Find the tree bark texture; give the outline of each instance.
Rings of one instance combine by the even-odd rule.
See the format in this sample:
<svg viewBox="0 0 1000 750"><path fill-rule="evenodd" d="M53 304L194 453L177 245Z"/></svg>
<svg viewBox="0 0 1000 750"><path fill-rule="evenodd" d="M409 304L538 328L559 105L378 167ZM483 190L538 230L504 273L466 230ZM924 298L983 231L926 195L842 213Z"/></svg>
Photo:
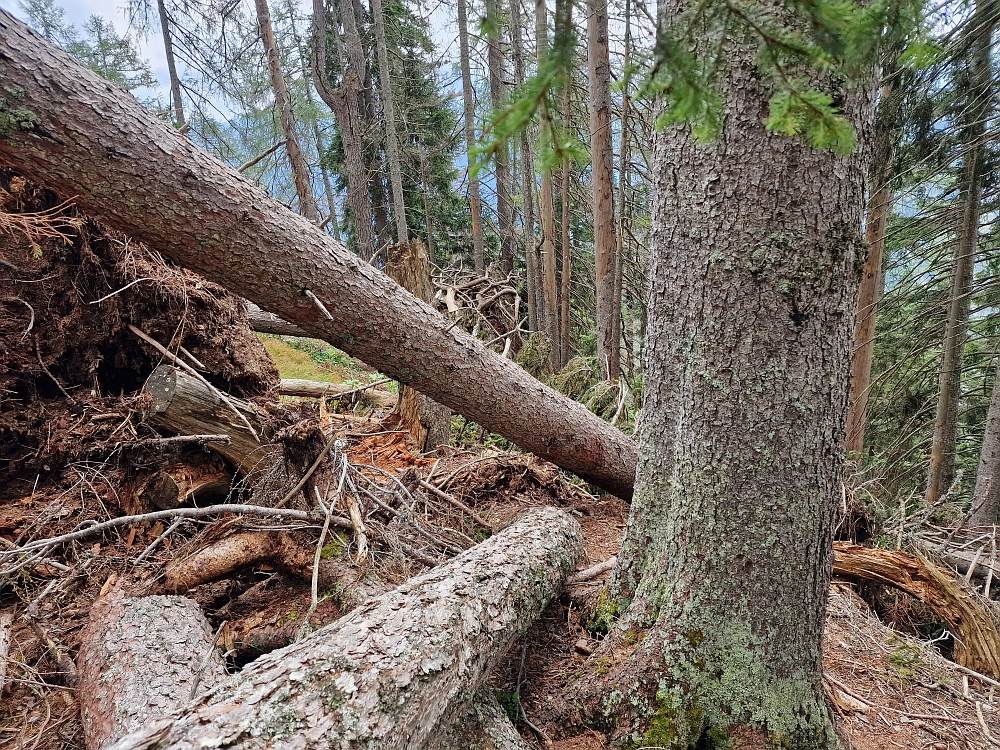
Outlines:
<svg viewBox="0 0 1000 750"><path fill-rule="evenodd" d="M186 123L181 95L181 89L179 77L177 72L170 27L169 16L166 9L165 0L157 0L157 7L164 47L170 85L172 104L174 112L174 124L181 129Z"/></svg>
<svg viewBox="0 0 1000 750"><path fill-rule="evenodd" d="M290 97L281 67L280 56L271 21L267 0L255 0L255 6L270 75L275 101L286 142L286 149L298 196L300 213L313 223L318 223L318 212L311 185L308 168L300 145Z"/></svg>
<svg viewBox="0 0 1000 750"><path fill-rule="evenodd" d="M297 326L286 322L276 315L267 312L249 301L246 305L250 326L253 330L262 333L286 336L308 337L307 333Z"/></svg>
<svg viewBox="0 0 1000 750"><path fill-rule="evenodd" d="M938 394L925 500L930 505L936 504L955 479L955 464L958 436L958 415L961 392L961 375L971 302L971 291L979 233L984 170L983 161L983 141L987 117L993 97L991 52L993 31L996 23L995 9L989 0L978 0L976 17L969 23L970 46L968 103L962 111L963 116L961 142L964 146L959 192L960 208L954 257L952 283L945 329L938 385Z"/></svg>
<svg viewBox="0 0 1000 750"><path fill-rule="evenodd" d="M973 512L968 522L971 527L985 526L997 523L1000 512L1000 367L998 367L995 376L981 450L972 502Z"/></svg>
<svg viewBox="0 0 1000 750"><path fill-rule="evenodd" d="M616 298L617 282L617 246L615 232L612 135L611 128L610 67L608 35L608 11L607 0L590 0L588 4L588 64L590 87L590 116L595 267L596 300L597 351L605 378L615 382L621 377L620 328L614 319L621 316L620 298Z"/></svg>
<svg viewBox="0 0 1000 750"><path fill-rule="evenodd" d="M226 676L225 663L212 642L212 632L197 603L184 597L158 596L130 599L113 590L92 605L86 626L81 634L81 646L77 661L80 678L78 693L85 740L88 750L96 750L188 704L193 698L192 689L203 694L220 684Z"/></svg>
<svg viewBox="0 0 1000 750"><path fill-rule="evenodd" d="M359 400L385 407L394 405L397 399L396 395L388 391L372 388L360 391L356 387L342 383L333 383L296 379L281 379L278 391L279 395L312 398L334 398L349 392Z"/></svg>
<svg viewBox="0 0 1000 750"><path fill-rule="evenodd" d="M476 142L475 129L475 110L473 97L474 91L471 75L470 55L467 10L468 0L458 0L457 11L463 98L464 126L467 160L471 163L472 158L471 154ZM485 270L485 255L481 219L480 185L478 177L469 174L469 188L473 241L474 264L477 275L483 274Z"/></svg>
<svg viewBox="0 0 1000 750"><path fill-rule="evenodd" d="M148 378L143 390L151 399L144 419L151 425L179 435L229 435L229 443L210 442L205 445L229 460L247 476L269 471L281 462L282 450L268 442L266 436L266 417L251 404L230 398L227 405L217 393L192 376L169 365L160 365ZM256 435L247 427L243 419L250 423Z"/></svg>
<svg viewBox="0 0 1000 750"><path fill-rule="evenodd" d="M165 510L175 508L186 502L196 499L204 504L223 501L230 492L233 476L219 456L203 452L186 456L163 467L146 479L137 493L138 499L149 506Z"/></svg>
<svg viewBox="0 0 1000 750"><path fill-rule="evenodd" d="M657 134L651 257L650 317L646 343L645 395L636 490L608 604L620 615L591 663L606 659L608 675L594 682L604 711L621 719L621 732L649 732L640 744L715 747L721 736L742 727L798 749L838 747L821 686L821 649L836 508L840 499L851 336L861 264L865 154L845 158L809 147L803 140L769 133L760 120L769 94L753 63L754 52L733 42L725 49L720 85L727 102L723 131L714 144L697 144L688 128L671 127ZM871 125L872 91L861 85L843 104L864 143ZM679 4L660 6L666 23ZM638 636L639 646L630 653L619 650Z"/></svg>
<svg viewBox="0 0 1000 750"><path fill-rule="evenodd" d="M281 317L442 403L524 448L626 499L630 497L636 458L635 442L576 403L543 385L517 365L497 355L307 221L287 209L145 111L141 105L52 46L8 14L0 13L0 83L18 93L0 109L0 158L18 167L29 177L75 199L80 208Z"/></svg>
<svg viewBox="0 0 1000 750"><path fill-rule="evenodd" d="M237 745L248 750L259 748L372 748L414 750L439 747L446 729L460 717L492 668L558 592L583 550L579 524L564 512L546 506L523 514L506 530L439 567L413 579L296 644L261 657L193 707L122 739L113 750L215 748Z"/></svg>
<svg viewBox="0 0 1000 750"><path fill-rule="evenodd" d="M540 330L548 337L551 344L550 357L550 364L554 370L558 368L560 345L559 320L557 308L557 287L555 250L554 193L551 171L545 168L542 172L540 204L542 242L541 247L541 301ZM548 53L547 9L544 0L535 0L536 54L539 66L543 62Z"/></svg>
<svg viewBox="0 0 1000 750"><path fill-rule="evenodd" d="M392 73L389 62L386 39L384 14L382 0L371 0L371 7L379 70L380 89L379 94L382 105L385 131L386 157L390 181L393 205L393 215L398 243L408 243L408 232L402 183L399 143L393 100L392 83Z"/></svg>
<svg viewBox="0 0 1000 750"><path fill-rule="evenodd" d="M567 157L563 162L562 171L562 189L561 244L560 305L560 351L559 364L560 368L565 367L570 358L571 343L569 334L570 326L572 264L572 251L570 229L570 161ZM569 112L569 88L567 87L564 100L564 111Z"/></svg>
<svg viewBox="0 0 1000 750"><path fill-rule="evenodd" d="M413 447L418 451L435 450L438 445L450 445L451 410L407 385L403 385L396 410L410 433ZM387 251L386 266L388 275L402 287L425 302L430 303L435 293L431 272L431 265L425 247L418 238L411 242L390 246Z"/></svg>
<svg viewBox="0 0 1000 750"><path fill-rule="evenodd" d="M324 0L313 0L313 77L318 93L334 114L344 147L348 200L357 248L357 254L365 260L371 260L377 249L374 235L372 206L368 186L368 177L364 159L364 139L359 106L363 73L351 67L343 75L341 88L335 89L331 86L327 71L327 47L328 29ZM346 29L353 26L354 19L352 14L344 23Z"/></svg>

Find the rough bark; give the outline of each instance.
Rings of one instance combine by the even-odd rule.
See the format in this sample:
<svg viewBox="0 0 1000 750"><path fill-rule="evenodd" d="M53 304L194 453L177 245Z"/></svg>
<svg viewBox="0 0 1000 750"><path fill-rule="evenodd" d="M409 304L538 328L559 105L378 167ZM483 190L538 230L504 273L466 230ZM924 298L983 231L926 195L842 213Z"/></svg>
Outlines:
<svg viewBox="0 0 1000 750"><path fill-rule="evenodd" d="M397 407L402 423L410 433L412 446L416 451L434 450L440 445L450 445L451 410L407 385L402 385ZM412 242L391 246L387 249L386 266L388 275L402 287L429 304L433 299L435 290L432 278L430 261L423 243L417 239Z"/></svg>
<svg viewBox="0 0 1000 750"><path fill-rule="evenodd" d="M569 334L570 321L572 265L572 249L570 235L570 162L568 158L563 161L561 199L562 205L561 228L561 253L562 251L560 282L560 349L559 364L560 368L565 367L570 358L571 343ZM564 100L564 111L569 111L569 88L567 87Z"/></svg>
<svg viewBox="0 0 1000 750"><path fill-rule="evenodd" d="M382 104L385 134L386 158L392 195L393 215L398 243L408 243L408 232L402 183L399 144L393 100L392 75L387 50L384 15L382 4L382 0L371 0L371 7L379 70L380 98Z"/></svg>
<svg viewBox="0 0 1000 750"><path fill-rule="evenodd" d="M27 176L75 199L78 207L290 322L405 383L532 452L626 499L630 497L636 458L635 443L578 404L540 383L516 364L497 355L304 219L288 210L145 111L137 102L72 60L7 13L0 14L0 83L20 93L0 110L0 159L17 166ZM313 300L322 300L331 320Z"/></svg>
<svg viewBox="0 0 1000 750"><path fill-rule="evenodd" d="M113 750L167 748L209 748L236 745L245 748L369 748L420 750L439 746L445 729L458 719L490 671L559 590L582 551L579 524L557 508L541 508L522 515L511 527L441 566L415 578L292 646L262 657L192 707L121 740Z"/></svg>
<svg viewBox="0 0 1000 750"><path fill-rule="evenodd" d="M177 72L170 27L169 17L166 9L165 0L157 0L157 7L163 41L171 92L171 102L174 112L174 124L179 128L183 128L186 123L181 95L181 89L179 77Z"/></svg>
<svg viewBox="0 0 1000 750"><path fill-rule="evenodd" d="M230 398L230 404L223 402L218 393L187 373L168 365L161 365L150 375L142 391L151 399L145 413L145 420L151 425L179 435L229 435L229 443L210 442L205 445L229 460L246 475L268 471L281 460L281 449L267 442L267 418L255 407L249 403ZM253 427L253 433L247 426L244 419Z"/></svg>
<svg viewBox="0 0 1000 750"><path fill-rule="evenodd" d="M137 493L138 499L152 507L163 509L171 509L194 499L203 504L223 501L229 493L233 477L219 457L202 451L201 455L186 457L182 460L171 462L146 479Z"/></svg>
<svg viewBox="0 0 1000 750"><path fill-rule="evenodd" d="M318 211L312 190L308 167L300 145L290 97L281 67L280 56L271 21L267 0L255 0L255 6L269 71L274 97L286 143L286 149L299 201L299 209L301 214L314 223L318 222Z"/></svg>
<svg viewBox="0 0 1000 750"><path fill-rule="evenodd" d="M962 110L963 117L961 142L964 146L959 191L960 210L954 256L952 281L938 383L938 394L925 500L929 505L935 505L955 479L955 463L958 435L958 415L961 390L961 374L971 301L971 289L979 234L984 170L983 161L983 145L987 116L992 100L992 36L996 21L994 5L986 0L977 1L977 17L969 23L969 41L970 45L968 105Z"/></svg>
<svg viewBox="0 0 1000 750"><path fill-rule="evenodd" d="M531 746L520 736L503 708L499 705L493 690L484 687L473 699L464 715L451 726L439 746L437 750L531 750Z"/></svg>
<svg viewBox="0 0 1000 750"><path fill-rule="evenodd" d="M875 190L869 201L865 232L865 240L868 250L859 291L852 358L850 403L847 423L845 449L848 453L859 453L864 447L867 405L869 398L876 323L877 304L883 293L884 276L882 270L887 220L892 202L891 186L893 153L899 126L899 112L903 92L898 85L893 86L892 80L901 74L897 66L885 76L890 82L882 86L876 124L876 134L872 151L871 187Z"/></svg>
<svg viewBox="0 0 1000 750"><path fill-rule="evenodd" d="M383 407L395 405L397 399L396 395L388 391L372 388L360 391L356 387L342 383L333 383L296 379L281 379L278 391L279 395L313 398L334 398L349 392L360 400L369 402Z"/></svg>
<svg viewBox="0 0 1000 750"><path fill-rule="evenodd" d="M81 634L81 645L77 663L80 676L78 695L87 750L97 750L129 733L144 727L149 721L168 715L191 702L193 688L202 694L221 683L226 674L225 663L212 643L212 631L196 602L182 597L156 596L128 600L117 590L92 604L86 627Z"/></svg>
<svg viewBox="0 0 1000 750"><path fill-rule="evenodd" d="M611 119L610 70L608 35L608 11L607 0L589 0L587 25L588 35L588 64L590 88L590 116L595 266L597 349L605 379L617 382L621 373L620 329L615 320L621 313L620 297L616 298L618 265L615 220Z"/></svg>
<svg viewBox="0 0 1000 750"><path fill-rule="evenodd" d="M371 201L368 189L368 176L364 158L364 143L359 105L361 94L361 82L365 76L364 71L352 67L358 61L351 60L352 66L343 75L341 88L332 88L327 72L327 26L324 0L313 0L313 79L320 96L334 114L343 143L347 176L347 198L359 256L370 261L376 251ZM355 29L353 13L343 21L346 30Z"/></svg>
<svg viewBox="0 0 1000 750"><path fill-rule="evenodd" d="M539 279L539 266L535 240L535 217L533 196L535 183L534 163L527 128L520 135L520 144L522 179L523 221L524 248L526 272L526 286L529 330L538 330L538 310L537 303ZM525 52L523 40L523 26L521 0L511 0L510 10L512 41L512 57L514 65L515 85L520 86L525 82Z"/></svg>
<svg viewBox="0 0 1000 750"><path fill-rule="evenodd" d="M992 525L996 523L1000 514L1000 366L995 375L989 410L985 427L972 502L973 511L968 523L972 527Z"/></svg>
<svg viewBox="0 0 1000 750"><path fill-rule="evenodd" d="M458 0L457 11L463 98L464 126L467 159L470 163L472 159L471 153L476 142L475 131L475 111L473 98L474 90L471 77L467 8L467 0ZM478 177L469 174L469 189L473 239L474 264L477 275L483 274L485 270L485 258L481 219L480 185Z"/></svg>
<svg viewBox="0 0 1000 750"><path fill-rule="evenodd" d="M616 718L622 736L636 731L646 745L718 747L731 731L759 733L771 743L801 748L838 747L821 685L821 647L836 509L841 496L843 438L852 324L860 272L861 224L866 168L864 152L846 158L811 148L802 140L768 132L761 121L769 93L754 64L754 51L731 41L721 56L720 86L727 103L718 142L697 144L689 128L669 127L656 135L655 202L652 227L650 316L646 344L645 397L636 490L611 592L602 610L615 626L589 662L608 670L605 677L578 682L591 713ZM871 126L871 90L861 84L841 101L863 144ZM665 23L682 4L660 5Z"/></svg>

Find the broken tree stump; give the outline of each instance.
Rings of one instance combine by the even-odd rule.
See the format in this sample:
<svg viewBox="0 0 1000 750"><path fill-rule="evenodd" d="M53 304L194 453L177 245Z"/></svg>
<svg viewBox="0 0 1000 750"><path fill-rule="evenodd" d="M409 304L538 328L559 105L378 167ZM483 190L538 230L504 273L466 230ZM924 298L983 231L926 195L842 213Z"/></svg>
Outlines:
<svg viewBox="0 0 1000 750"><path fill-rule="evenodd" d="M82 635L78 659L79 685L78 694L85 740L88 750L98 750L121 737L146 725L148 721L168 714L191 702L195 688L201 693L215 687L226 675L225 663L214 646L212 632L198 605L190 599L170 596L127 598L116 590L94 602Z"/></svg>
<svg viewBox="0 0 1000 750"><path fill-rule="evenodd" d="M211 748L238 745L245 750L271 748L379 748L383 750L420 750L439 746L448 727L460 718L488 674L557 593L583 550L579 524L565 512L549 506L524 512L510 527L448 562L417 577L293 645L261 657L196 704L118 741L112 750Z"/></svg>
<svg viewBox="0 0 1000 750"><path fill-rule="evenodd" d="M229 435L229 443L207 442L207 446L230 461L246 475L269 471L282 463L282 451L276 446L267 442L268 425L266 416L253 405L230 397L227 402L220 398L219 393L196 378L170 365L161 365L148 377L142 392L152 398L146 413L146 421L154 426L179 435L218 434ZM253 426L253 432L246 424Z"/></svg>

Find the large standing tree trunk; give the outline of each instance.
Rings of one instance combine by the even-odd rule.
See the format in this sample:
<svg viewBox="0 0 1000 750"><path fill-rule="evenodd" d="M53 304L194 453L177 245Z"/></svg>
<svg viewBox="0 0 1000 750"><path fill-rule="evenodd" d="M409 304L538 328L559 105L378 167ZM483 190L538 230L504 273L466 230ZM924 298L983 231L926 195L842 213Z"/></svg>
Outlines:
<svg viewBox="0 0 1000 750"><path fill-rule="evenodd" d="M359 61L351 59L352 68L343 75L341 89L335 89L331 86L327 71L327 47L328 29L324 0L313 0L313 77L318 93L334 114L343 144L347 177L347 198L359 256L370 261L376 252L373 215L364 158L364 144L359 107L361 83L365 74L352 67ZM344 21L345 28L354 28L353 16Z"/></svg>
<svg viewBox="0 0 1000 750"><path fill-rule="evenodd" d="M985 427L972 502L972 515L968 523L973 527L991 525L997 523L1000 512L1000 366L998 366L995 376L990 406Z"/></svg>
<svg viewBox="0 0 1000 750"><path fill-rule="evenodd" d="M113 750L126 750L232 746L263 749L378 748L382 750L420 750L440 747L446 731L462 714L486 677L560 589L580 555L582 535L575 519L555 508L541 508L525 514L502 533L363 606L298 643L263 656L193 706L122 739Z"/></svg>
<svg viewBox="0 0 1000 750"><path fill-rule="evenodd" d="M467 161L471 164L474 145L476 141L475 132L475 112L473 96L474 92L471 75L467 10L467 0L458 0L457 10L463 97L464 127ZM474 263L477 276L485 272L485 257L481 219L480 186L478 177L469 172L469 188L473 241Z"/></svg>
<svg viewBox="0 0 1000 750"><path fill-rule="evenodd" d="M804 141L768 132L760 119L769 95L748 48L729 43L719 84L728 104L718 142L699 145L687 127L670 127L657 135L650 308L640 459L636 490L606 612L620 614L609 637L591 659L608 670L606 677L580 684L593 711L601 703L624 734L636 729L645 745L720 747L730 735L759 738L754 747L832 748L839 746L822 696L821 649L836 508L841 496L843 439L852 325L858 286L865 165L861 156L844 158L809 147ZM856 122L863 143L870 125L873 93L864 86L843 98L844 113ZM660 11L667 16L682 4L675 2Z"/></svg>
<svg viewBox="0 0 1000 750"><path fill-rule="evenodd" d="M393 215L398 243L408 243L408 232L402 182L398 135L394 108L392 86L392 73L389 62L385 29L385 17L381 0L371 0L371 5L379 69L380 95L383 110L386 151L393 205Z"/></svg>
<svg viewBox="0 0 1000 750"><path fill-rule="evenodd" d="M958 415L961 390L961 374L971 301L971 290L980 223L984 169L983 164L983 139L992 97L992 66L990 58L993 32L996 22L996 11L991 0L978 0L976 16L969 23L968 34L971 44L969 64L969 89L966 96L967 105L962 109L963 121L961 142L964 146L960 182L960 223L957 229L952 281L939 375L938 394L925 500L933 506L949 488L955 477L955 463L958 435Z"/></svg>
<svg viewBox="0 0 1000 750"><path fill-rule="evenodd" d="M271 21L267 0L254 0L269 70L275 101L286 143L286 152L288 156L299 200L300 213L314 223L318 222L318 212L313 194L307 165L299 143L296 125L291 100L280 64L280 56Z"/></svg>
<svg viewBox="0 0 1000 750"><path fill-rule="evenodd" d="M514 363L499 356L354 255L313 224L291 212L142 108L136 101L49 44L9 14L0 12L0 84L18 93L3 112L9 125L0 132L0 159L21 169L27 177L75 199L80 208L292 323L458 411L488 429L622 497L630 498L636 459L636 444L582 406L546 387Z"/></svg>
<svg viewBox="0 0 1000 750"><path fill-rule="evenodd" d="M556 265L554 237L555 230L554 215L554 197L551 170L545 167L542 172L540 205L542 242L541 246L542 308L540 318L540 326L551 342L550 363L554 370L558 368L560 345L559 322L556 299L557 295ZM535 9L536 41L537 62L541 65L548 53L547 11L545 0L536 0Z"/></svg>
<svg viewBox="0 0 1000 750"><path fill-rule="evenodd" d="M164 51L167 65L170 84L172 104L174 115L174 124L179 128L183 128L186 123L182 101L180 80L177 72L170 27L169 17L164 0L157 0L157 7L164 45Z"/></svg>
<svg viewBox="0 0 1000 750"><path fill-rule="evenodd" d="M615 232L612 137L611 125L610 70L608 38L608 15L607 0L590 0L588 7L588 63L590 86L590 115L595 263L597 350L605 378L614 381L620 378L620 328L615 319L621 316L620 297L616 297L618 264Z"/></svg>

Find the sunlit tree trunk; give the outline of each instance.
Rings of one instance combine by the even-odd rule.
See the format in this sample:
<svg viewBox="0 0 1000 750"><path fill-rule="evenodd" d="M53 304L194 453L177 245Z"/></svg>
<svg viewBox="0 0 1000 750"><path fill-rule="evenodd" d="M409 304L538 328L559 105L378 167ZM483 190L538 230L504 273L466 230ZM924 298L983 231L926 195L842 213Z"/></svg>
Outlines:
<svg viewBox="0 0 1000 750"><path fill-rule="evenodd" d="M308 168L299 142L291 100L280 64L280 56L271 21L267 0L255 0L255 7L267 59L274 97L286 143L285 149L288 156L299 201L299 209L303 216L314 222L318 222L318 213L311 186Z"/></svg>

